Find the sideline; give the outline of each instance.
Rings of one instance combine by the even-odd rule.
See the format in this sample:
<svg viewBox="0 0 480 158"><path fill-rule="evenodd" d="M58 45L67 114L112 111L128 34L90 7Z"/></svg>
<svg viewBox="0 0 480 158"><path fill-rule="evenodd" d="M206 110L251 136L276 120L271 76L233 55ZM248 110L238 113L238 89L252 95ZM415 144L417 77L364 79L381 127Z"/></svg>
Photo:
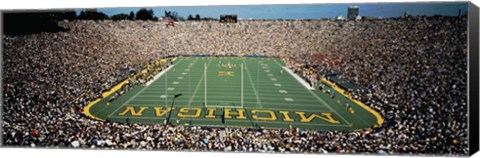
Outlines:
<svg viewBox="0 0 480 158"><path fill-rule="evenodd" d="M163 70L159 73L153 77L153 79L147 82L146 85L147 86L149 86L151 84L160 77L172 68L174 66L173 64L171 65L167 68Z"/></svg>
<svg viewBox="0 0 480 158"><path fill-rule="evenodd" d="M286 71L290 70L289 73L293 76L299 78L296 78L298 82L302 83L308 90L307 91L319 101L325 105L333 112L337 115L346 123L351 127L353 125L349 122L341 115L327 103L322 99L319 97L313 92L311 91L315 89L316 88L310 87L313 89L309 89L308 83L306 83L306 81L302 79L292 71L289 69L283 66L282 66ZM280 67L281 65L277 60L274 60Z"/></svg>
<svg viewBox="0 0 480 158"><path fill-rule="evenodd" d="M315 90L315 88L310 86L307 82L300 77L291 70L288 68L284 66L281 67L285 70L291 75L307 89L310 90ZM275 59L274 61L281 66L281 64L279 64Z"/></svg>
<svg viewBox="0 0 480 158"><path fill-rule="evenodd" d="M352 98L351 95L347 95L344 93L345 91L344 89L340 88L337 86L332 82L324 78L321 78L321 81L331 87L338 92L344 96L348 98L355 103L372 114L377 118L377 123L373 126L376 127L380 126L383 124L384 120L378 112L374 110L370 107L366 105L360 101Z"/></svg>
<svg viewBox="0 0 480 158"><path fill-rule="evenodd" d="M146 66L148 67L136 74L131 77L129 77L125 79L116 85L114 86L109 90L103 93L102 94L102 98L98 98L91 102L86 106L83 108L84 112L83 113L87 116L93 119L101 121L103 121L105 120L98 117L97 117L90 113L90 110L93 106L104 98L108 97L108 96L117 91L123 87L123 85L127 84L131 78L134 78L139 74L147 71L145 70L150 66ZM164 58L157 61L162 61L171 59L173 58ZM174 57L172 61L174 61L177 59L175 58Z"/></svg>

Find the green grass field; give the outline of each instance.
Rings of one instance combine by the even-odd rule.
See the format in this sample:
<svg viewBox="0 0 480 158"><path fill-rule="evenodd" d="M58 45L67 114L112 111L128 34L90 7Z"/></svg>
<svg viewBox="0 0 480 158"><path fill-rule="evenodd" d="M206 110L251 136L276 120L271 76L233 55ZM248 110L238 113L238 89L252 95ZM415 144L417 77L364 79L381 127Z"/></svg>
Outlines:
<svg viewBox="0 0 480 158"><path fill-rule="evenodd" d="M326 88L337 93L334 99L318 89L310 90L300 83L293 75L283 68L284 64L281 60L273 58L237 57L178 57L167 71L147 86L137 86L107 106L108 97L92 105L87 112L88 114L101 119L119 122L125 122L127 118L131 122L151 124L162 123L169 116L170 124L179 121L183 124L222 127L244 127L253 128L262 126L266 128L287 128L291 126L303 129L326 130L351 130L369 128L376 124L381 118L370 110L355 103L331 88ZM345 103L351 104L354 114L346 109ZM224 117L224 123L222 123L222 113ZM174 95L180 95L176 99Z"/></svg>

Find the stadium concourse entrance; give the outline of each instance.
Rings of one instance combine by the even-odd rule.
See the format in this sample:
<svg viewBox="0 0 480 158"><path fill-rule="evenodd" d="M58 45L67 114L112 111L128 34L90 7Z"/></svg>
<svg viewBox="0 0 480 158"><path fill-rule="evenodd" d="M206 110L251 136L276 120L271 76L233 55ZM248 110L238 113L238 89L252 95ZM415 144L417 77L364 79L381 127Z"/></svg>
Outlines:
<svg viewBox="0 0 480 158"><path fill-rule="evenodd" d="M336 87L327 87L322 90L305 86L304 81L285 66L281 59L269 57L233 57L190 56L174 58L172 65L155 76L153 80L144 85L138 85L108 105L108 99L101 99L93 102L85 108L85 112L88 116L100 120L106 120L118 122L130 122L150 124L175 123L198 126L215 127L276 128L289 128L293 127L302 129L323 130L352 130L369 128L382 124L383 120L379 114L362 103L342 94L343 90ZM327 91L331 93L337 93L336 98L326 94ZM346 108L347 103L351 107L351 111ZM118 90L113 87L112 91Z"/></svg>

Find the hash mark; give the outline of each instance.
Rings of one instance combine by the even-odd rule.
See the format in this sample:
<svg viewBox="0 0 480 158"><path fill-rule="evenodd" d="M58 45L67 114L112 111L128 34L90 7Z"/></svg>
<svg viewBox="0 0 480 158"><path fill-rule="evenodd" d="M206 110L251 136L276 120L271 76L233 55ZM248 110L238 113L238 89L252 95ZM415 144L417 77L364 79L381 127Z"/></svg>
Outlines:
<svg viewBox="0 0 480 158"><path fill-rule="evenodd" d="M293 102L295 101L291 98L285 98L284 97L285 101L289 102Z"/></svg>

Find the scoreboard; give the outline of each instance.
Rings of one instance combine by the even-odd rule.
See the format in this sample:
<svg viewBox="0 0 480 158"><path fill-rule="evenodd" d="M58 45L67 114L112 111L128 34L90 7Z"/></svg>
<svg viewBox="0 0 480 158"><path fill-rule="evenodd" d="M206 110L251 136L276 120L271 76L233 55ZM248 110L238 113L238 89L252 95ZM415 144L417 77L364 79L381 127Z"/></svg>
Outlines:
<svg viewBox="0 0 480 158"><path fill-rule="evenodd" d="M237 23L237 15L220 15L220 22L223 23Z"/></svg>

